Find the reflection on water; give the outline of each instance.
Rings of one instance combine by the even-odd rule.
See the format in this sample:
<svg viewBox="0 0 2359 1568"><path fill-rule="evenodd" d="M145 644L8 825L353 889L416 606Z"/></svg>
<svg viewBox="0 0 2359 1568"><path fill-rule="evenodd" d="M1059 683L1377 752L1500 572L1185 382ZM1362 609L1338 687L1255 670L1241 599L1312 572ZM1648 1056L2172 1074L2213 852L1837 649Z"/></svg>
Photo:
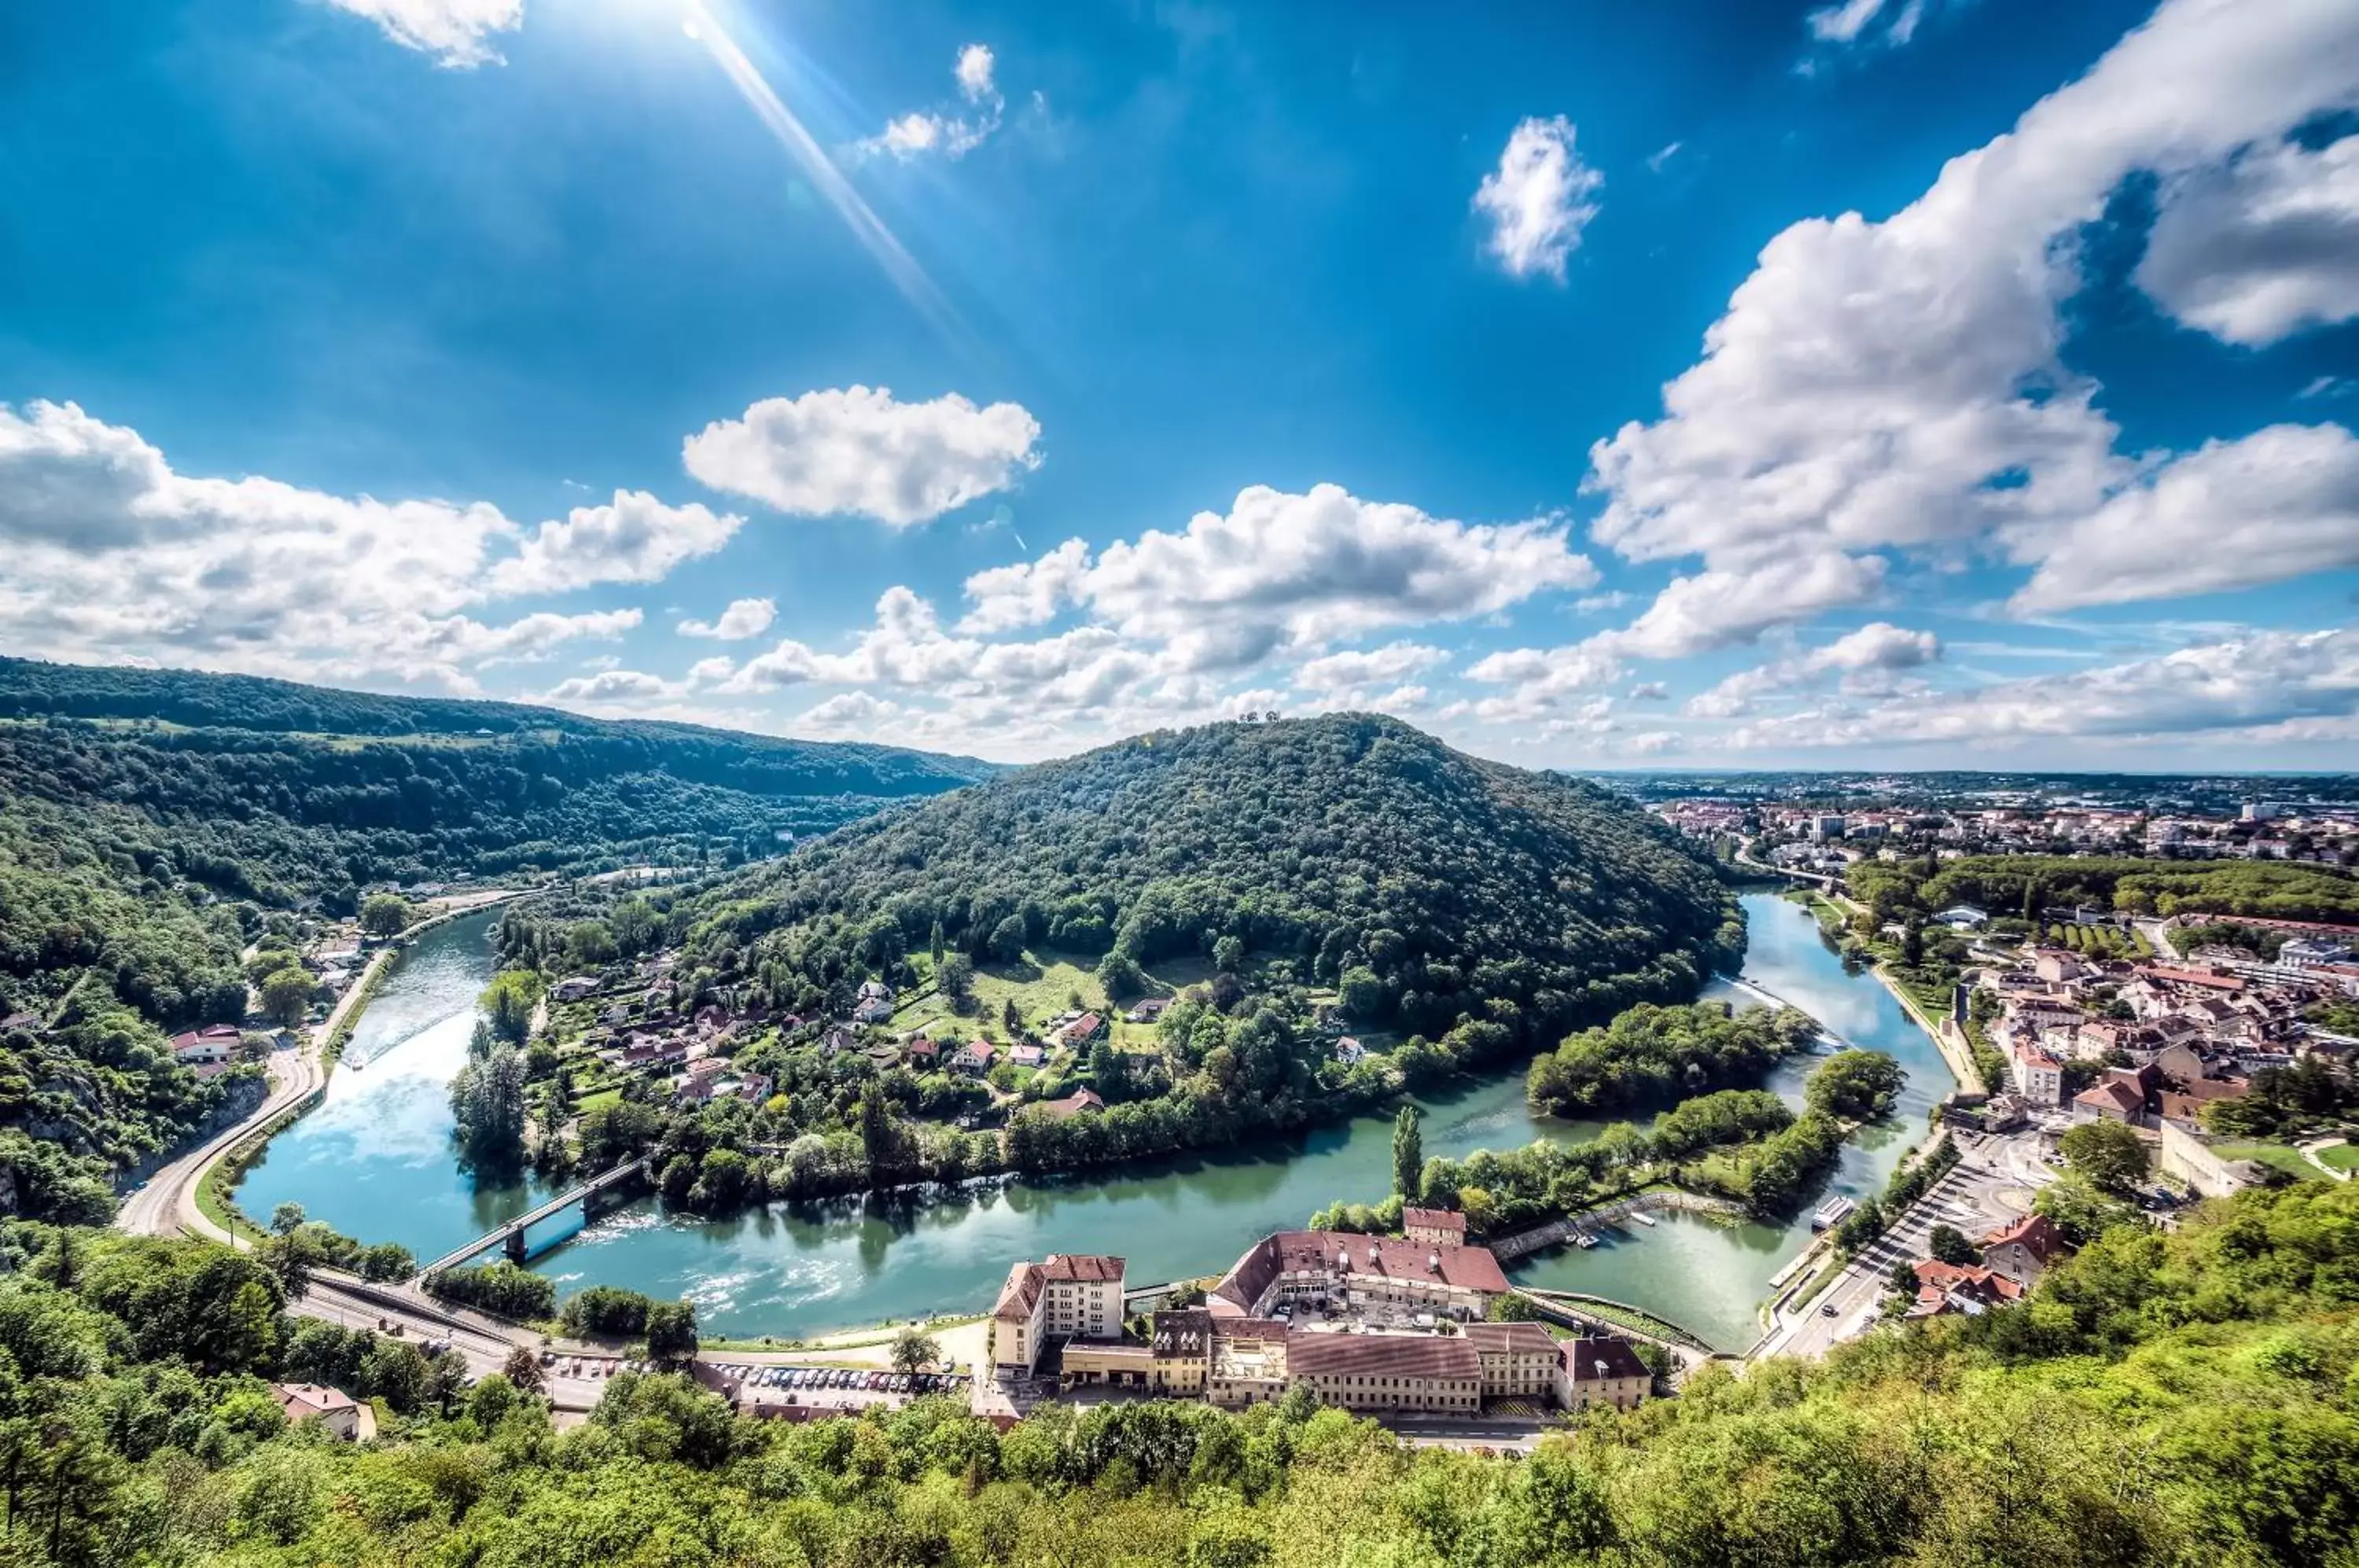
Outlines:
<svg viewBox="0 0 2359 1568"><path fill-rule="evenodd" d="M794 1335L894 1318L986 1307L1013 1260L1054 1251L1119 1253L1137 1283L1219 1271L1264 1232L1297 1225L1334 1199L1374 1200L1389 1188L1391 1118L1372 1116L1252 1150L1201 1154L1106 1177L976 1183L946 1195L891 1193L806 1205L775 1204L717 1221L666 1214L649 1199L612 1213L567 1237L571 1214L534 1236L540 1268L571 1290L599 1282L694 1300L710 1332ZM240 1194L250 1213L290 1198L338 1228L371 1241L398 1240L425 1258L442 1253L539 1201L537 1183L484 1184L455 1165L445 1086L462 1062L476 996L491 974L487 917L429 932L381 988L355 1040L364 1069L336 1073L325 1106L277 1138ZM1528 1283L1597 1292L1654 1309L1734 1349L1749 1343L1768 1276L1808 1236L1807 1225L1729 1226L1669 1214L1654 1228L1609 1235L1597 1249L1535 1258L1517 1271ZM1832 1187L1854 1194L1876 1190L1951 1080L1932 1044L1871 976L1846 975L1805 910L1770 896L1746 898L1751 936L1745 974L1862 1046L1892 1051L1910 1073L1898 1117L1846 1148ZM1516 1073L1426 1100L1425 1151L1452 1157L1546 1138L1580 1142L1597 1127L1535 1116ZM1782 1066L1769 1084L1798 1105L1810 1060Z"/></svg>

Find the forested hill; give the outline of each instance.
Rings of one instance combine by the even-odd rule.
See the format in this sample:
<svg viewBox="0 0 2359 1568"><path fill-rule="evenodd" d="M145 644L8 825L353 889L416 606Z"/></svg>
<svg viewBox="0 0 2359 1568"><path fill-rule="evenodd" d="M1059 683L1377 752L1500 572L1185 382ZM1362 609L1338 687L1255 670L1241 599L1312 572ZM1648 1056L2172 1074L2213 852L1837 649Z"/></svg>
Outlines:
<svg viewBox="0 0 2359 1568"><path fill-rule="evenodd" d="M1302 985L1336 986L1354 1019L1440 1032L1464 1014L1510 1024L1527 1040L1552 1042L1571 1025L1603 1018L1629 1001L1690 993L1702 971L1734 960L1743 942L1734 908L1709 867L1654 818L1597 786L1468 757L1400 722L1364 713L1264 724L1223 724L1145 735L860 823L743 879L708 916L700 941L720 965L764 974L777 991L832 989L928 947L937 921L947 943L984 963L1012 961L1028 948L1083 955L1112 953L1141 964L1201 953L1226 971L1250 958Z"/></svg>
<svg viewBox="0 0 2359 1568"><path fill-rule="evenodd" d="M672 855L750 857L773 852L782 834L823 832L893 800L956 788L995 771L984 763L880 746L808 742L668 724L611 723L513 704L369 695L244 677L0 660L0 795L51 801L70 811L103 801L125 808L163 833L173 873L226 896L272 901L382 880L410 881Z"/></svg>

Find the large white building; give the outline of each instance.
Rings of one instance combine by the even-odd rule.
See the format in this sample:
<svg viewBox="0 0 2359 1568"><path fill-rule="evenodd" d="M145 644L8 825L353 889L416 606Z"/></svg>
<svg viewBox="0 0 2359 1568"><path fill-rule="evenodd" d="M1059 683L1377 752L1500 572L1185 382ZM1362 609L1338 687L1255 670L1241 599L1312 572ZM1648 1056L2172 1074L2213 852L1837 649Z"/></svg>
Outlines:
<svg viewBox="0 0 2359 1568"><path fill-rule="evenodd" d="M1123 1332L1125 1259L1097 1255L1052 1255L1041 1262L1022 1261L1013 1266L994 1310L991 1340L993 1364L1004 1372L1029 1372L1036 1365L1049 1341L1117 1338Z"/></svg>

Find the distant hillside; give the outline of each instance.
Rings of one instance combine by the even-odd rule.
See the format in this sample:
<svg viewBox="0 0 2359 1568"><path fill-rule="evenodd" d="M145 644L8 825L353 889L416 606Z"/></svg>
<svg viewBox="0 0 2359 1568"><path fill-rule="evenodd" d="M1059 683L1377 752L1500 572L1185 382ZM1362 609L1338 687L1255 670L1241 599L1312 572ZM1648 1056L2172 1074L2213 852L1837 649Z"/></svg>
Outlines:
<svg viewBox="0 0 2359 1568"><path fill-rule="evenodd" d="M710 915L701 942L720 965L765 974L781 992L825 990L927 948L938 921L947 943L989 964L1036 947L1147 962L1200 953L1222 970L1277 961L1297 982L1338 987L1353 1017L1439 1033L1465 1015L1495 1018L1527 1040L1553 1042L1568 1027L1605 1018L1627 1001L1690 992L1699 975L1742 947L1734 907L1710 868L1661 823L1600 787L1471 758L1394 719L1348 713L1266 724L1224 724L1154 735L1009 774L968 790L856 825L743 880Z"/></svg>

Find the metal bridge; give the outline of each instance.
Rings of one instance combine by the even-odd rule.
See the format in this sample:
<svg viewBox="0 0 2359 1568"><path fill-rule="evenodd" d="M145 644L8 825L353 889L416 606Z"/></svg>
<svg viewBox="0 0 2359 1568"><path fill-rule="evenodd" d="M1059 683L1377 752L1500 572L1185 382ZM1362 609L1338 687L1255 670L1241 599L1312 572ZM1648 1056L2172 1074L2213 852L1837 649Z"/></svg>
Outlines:
<svg viewBox="0 0 2359 1568"><path fill-rule="evenodd" d="M593 1214L596 1199L620 1186L644 1178L648 1173L650 1160L645 1157L604 1171L429 1263L419 1270L420 1279L459 1267L495 1247L504 1247L510 1260L521 1263L528 1254L526 1234L529 1227L578 1204L583 1208L585 1220Z"/></svg>

